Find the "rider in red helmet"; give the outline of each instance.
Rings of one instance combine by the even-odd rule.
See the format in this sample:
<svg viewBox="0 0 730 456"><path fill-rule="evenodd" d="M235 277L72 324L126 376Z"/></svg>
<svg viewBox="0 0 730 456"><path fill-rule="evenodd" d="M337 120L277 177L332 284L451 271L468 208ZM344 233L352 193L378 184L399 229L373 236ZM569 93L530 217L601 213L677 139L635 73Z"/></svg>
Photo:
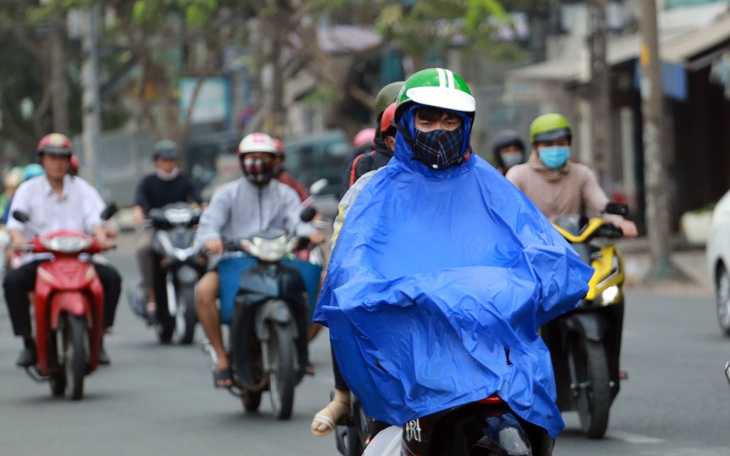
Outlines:
<svg viewBox="0 0 730 456"><path fill-rule="evenodd" d="M374 170L386 165L390 160L393 155L393 145L386 144L383 134L382 123L385 112L389 105L394 102L403 84L402 80L385 85L376 95L374 113L376 117L377 127L375 130L375 136L371 144L367 144L355 149L345 168L345 173L342 179L338 194L338 198L342 198L350 186L360 177L369 171ZM395 131L392 136L395 137Z"/></svg>
<svg viewBox="0 0 730 456"><path fill-rule="evenodd" d="M64 134L53 133L43 137L37 146L37 159L46 171L44 175L29 180L19 187L14 196L10 211L21 211L29 215L31 223L39 228L39 234L44 235L53 230L66 229L88 232L95 235L104 249L112 247L107 230L99 216L106 205L97 190L85 180L68 175L73 153L72 143ZM6 273L3 282L5 297L15 335L24 338L24 348L15 363L20 366L33 366L36 362L36 352L32 335L28 294L34 290L36 271L41 263L48 260L47 256L31 254L24 255L21 266ZM104 326L108 333L113 324L118 299L121 292L121 277L116 269L109 265L94 261L94 266L104 288ZM6 225L14 245L25 245L34 234L21 222L10 217ZM99 363L109 364L109 359L102 345L99 357Z"/></svg>

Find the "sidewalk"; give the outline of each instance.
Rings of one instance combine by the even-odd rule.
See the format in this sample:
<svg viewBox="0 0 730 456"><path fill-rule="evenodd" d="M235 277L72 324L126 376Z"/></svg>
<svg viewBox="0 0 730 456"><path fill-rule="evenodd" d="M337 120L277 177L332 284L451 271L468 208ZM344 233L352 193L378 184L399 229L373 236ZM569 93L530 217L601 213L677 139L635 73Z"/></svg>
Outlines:
<svg viewBox="0 0 730 456"><path fill-rule="evenodd" d="M623 255L626 273L626 288L632 288L648 290L665 293L689 293L699 295L712 296L713 291L705 260L705 245L689 245L679 239L674 244L675 248L670 256L671 262L687 275L689 281L672 280L659 284L647 284L642 281L651 268L651 257L648 245L648 240L644 237L633 239L622 239L616 243Z"/></svg>

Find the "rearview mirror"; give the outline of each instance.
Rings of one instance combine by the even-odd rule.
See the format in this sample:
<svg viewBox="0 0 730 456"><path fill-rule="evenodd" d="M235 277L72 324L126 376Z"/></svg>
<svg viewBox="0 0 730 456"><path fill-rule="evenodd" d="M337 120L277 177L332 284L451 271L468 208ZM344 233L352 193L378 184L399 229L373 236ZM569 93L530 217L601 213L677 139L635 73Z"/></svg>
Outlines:
<svg viewBox="0 0 730 456"><path fill-rule="evenodd" d="M309 222L313 220L316 214L316 210L314 207L310 206L301 211L300 218L303 222Z"/></svg>
<svg viewBox="0 0 730 456"><path fill-rule="evenodd" d="M318 195L319 194L326 188L328 184L328 180L324 178L318 180L311 184L310 189L310 194L314 195Z"/></svg>
<svg viewBox="0 0 730 456"><path fill-rule="evenodd" d="M16 210L12 212L12 214L13 218L18 221L22 223L27 223L29 220L29 216L25 213L21 211L17 210Z"/></svg>
<svg viewBox="0 0 730 456"><path fill-rule="evenodd" d="M118 210L116 203L111 203L105 207L101 214L101 219L105 221L110 219Z"/></svg>

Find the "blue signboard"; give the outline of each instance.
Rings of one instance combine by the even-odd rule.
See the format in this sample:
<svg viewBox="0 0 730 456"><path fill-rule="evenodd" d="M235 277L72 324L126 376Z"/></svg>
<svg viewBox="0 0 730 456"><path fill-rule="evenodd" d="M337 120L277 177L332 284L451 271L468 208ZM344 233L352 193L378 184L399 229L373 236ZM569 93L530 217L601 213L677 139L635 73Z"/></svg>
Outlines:
<svg viewBox="0 0 730 456"><path fill-rule="evenodd" d="M191 124L203 124L224 122L227 127L231 126L232 107L231 83L227 77L216 76L206 78L203 82L195 101L191 117ZM185 77L179 82L180 102L180 107L179 111L180 121L184 121L191 102L194 91L200 78L192 77Z"/></svg>
<svg viewBox="0 0 730 456"><path fill-rule="evenodd" d="M687 76L685 68L681 65L676 63L662 62L661 69L661 73L662 85L664 94L680 101L685 101L687 98ZM640 90L641 86L641 82L642 68L638 59L635 62L636 67L635 72L634 87Z"/></svg>

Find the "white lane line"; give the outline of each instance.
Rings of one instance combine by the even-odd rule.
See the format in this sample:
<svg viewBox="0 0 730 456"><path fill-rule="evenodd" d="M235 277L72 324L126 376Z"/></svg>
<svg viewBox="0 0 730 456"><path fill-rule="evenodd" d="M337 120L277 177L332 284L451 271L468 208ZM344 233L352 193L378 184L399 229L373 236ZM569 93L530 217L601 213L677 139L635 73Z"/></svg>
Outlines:
<svg viewBox="0 0 730 456"><path fill-rule="evenodd" d="M606 434L606 437L613 439L620 440L632 444L658 444L666 442L664 439L657 438L643 435L620 431L611 431Z"/></svg>

